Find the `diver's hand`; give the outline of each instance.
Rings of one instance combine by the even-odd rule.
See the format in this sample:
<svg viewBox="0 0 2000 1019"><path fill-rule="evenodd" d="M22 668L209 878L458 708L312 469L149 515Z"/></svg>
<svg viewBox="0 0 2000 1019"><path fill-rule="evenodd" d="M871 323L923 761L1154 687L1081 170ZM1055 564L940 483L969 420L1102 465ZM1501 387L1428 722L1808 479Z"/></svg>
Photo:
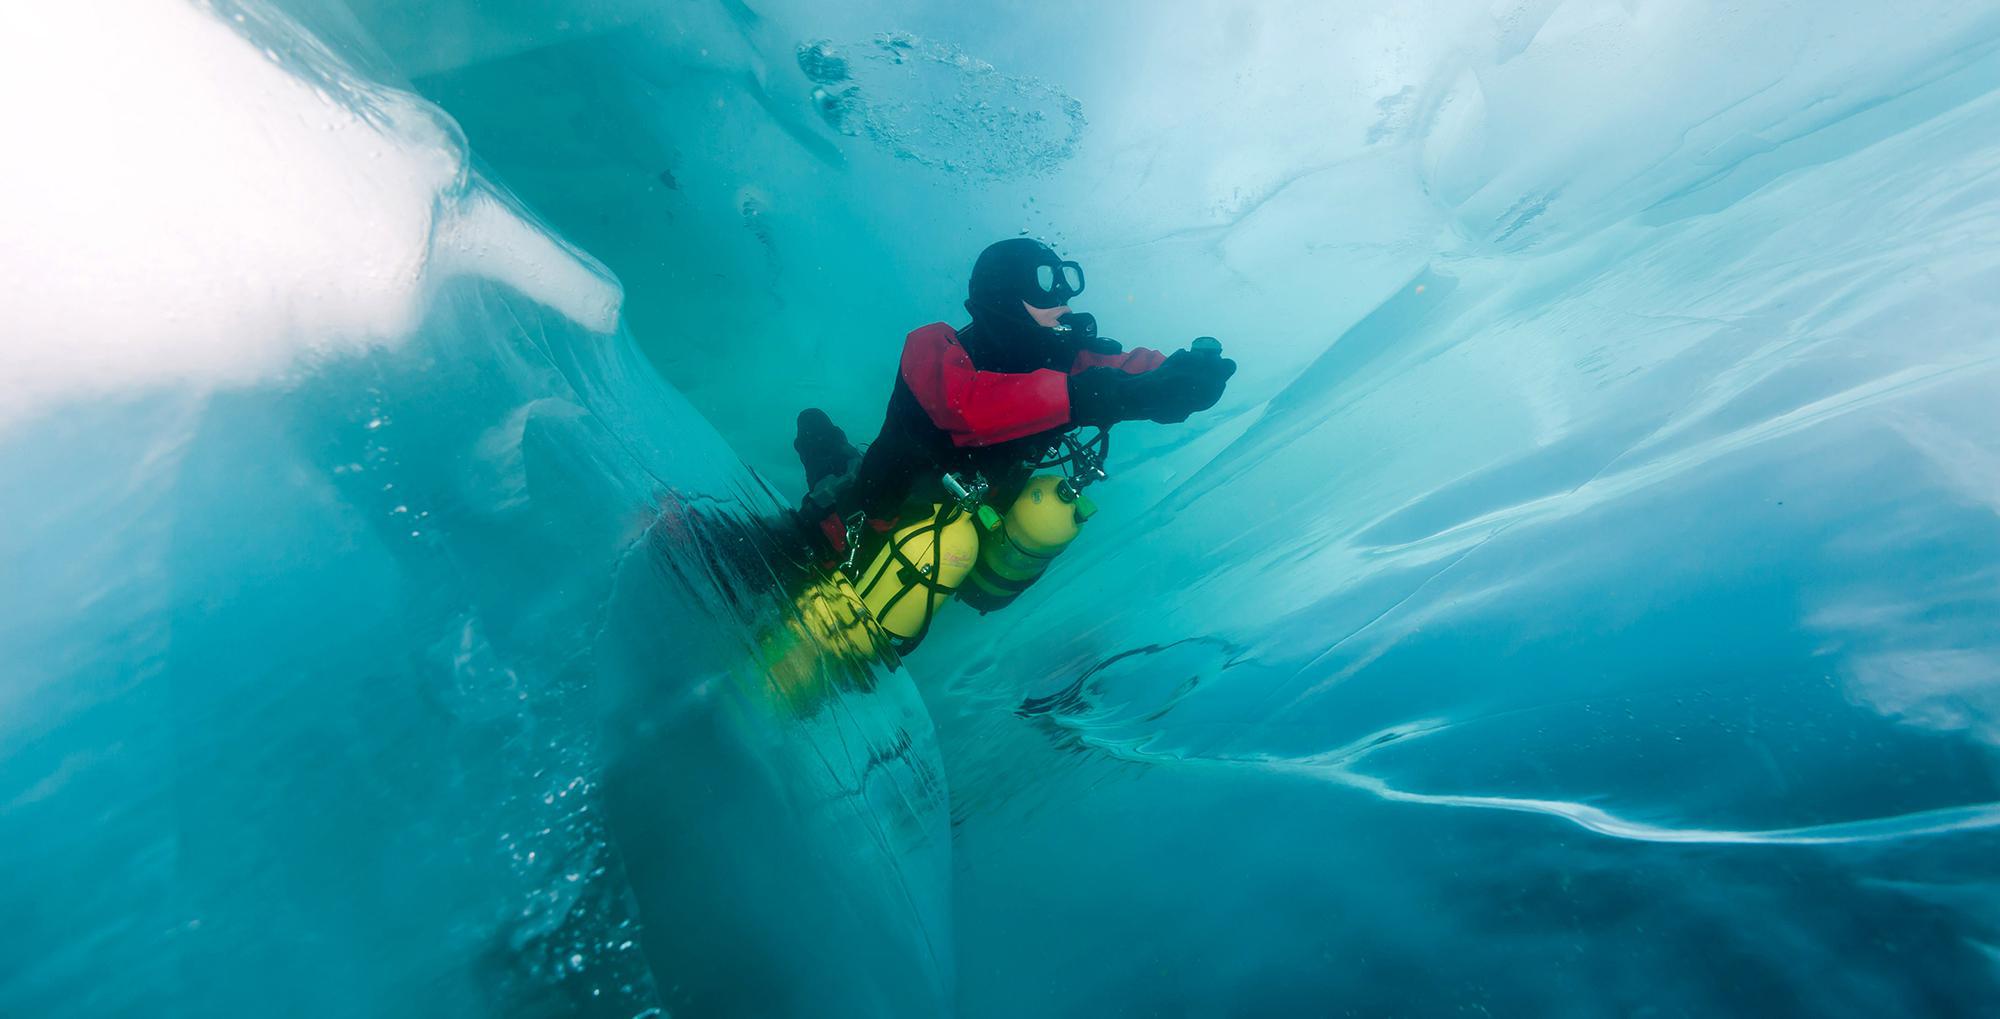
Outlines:
<svg viewBox="0 0 2000 1019"><path fill-rule="evenodd" d="M1220 356L1219 344L1175 352L1158 368L1136 376L1111 367L1092 368L1069 377L1071 421L1080 425L1106 426L1119 421L1146 419L1161 423L1181 423L1191 414L1214 406L1237 367L1234 361Z"/></svg>
<svg viewBox="0 0 2000 1019"><path fill-rule="evenodd" d="M1197 347L1175 352L1159 368L1139 377L1151 383L1155 391L1152 410L1146 417L1160 423L1180 423L1193 413L1209 409L1218 402L1237 366L1233 360L1221 357L1219 345Z"/></svg>

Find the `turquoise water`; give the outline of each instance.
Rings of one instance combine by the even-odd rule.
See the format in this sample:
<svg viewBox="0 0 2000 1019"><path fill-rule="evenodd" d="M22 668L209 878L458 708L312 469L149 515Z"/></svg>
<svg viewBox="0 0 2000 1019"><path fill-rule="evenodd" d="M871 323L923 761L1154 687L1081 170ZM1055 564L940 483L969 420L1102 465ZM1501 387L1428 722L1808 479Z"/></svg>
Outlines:
<svg viewBox="0 0 2000 1019"><path fill-rule="evenodd" d="M0 425L0 901L4 1015L1977 1015L2000 993L2000 247L2000 22L1988 5L1432 3L1384 13L1275 2L990 9L908 3L572 3L536 9L303 0L144 7L116 26L58 9L0 14L4 105L30 158L0 177L4 302L18 322ZM789 430L806 404L872 434L905 330L949 318L979 246L1025 230L1082 262L1106 334L1164 348L1212 333L1244 367L1220 406L1183 426L1120 425L1098 517L1042 583L1003 614L954 611L907 661L879 652L779 523L800 483Z"/></svg>

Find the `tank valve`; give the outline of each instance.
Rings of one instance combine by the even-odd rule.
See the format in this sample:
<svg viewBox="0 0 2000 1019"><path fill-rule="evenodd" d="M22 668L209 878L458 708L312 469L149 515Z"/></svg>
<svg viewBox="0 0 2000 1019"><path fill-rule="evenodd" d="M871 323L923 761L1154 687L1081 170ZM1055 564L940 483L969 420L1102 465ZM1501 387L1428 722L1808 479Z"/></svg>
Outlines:
<svg viewBox="0 0 2000 1019"><path fill-rule="evenodd" d="M947 472L941 478L942 486L960 508L967 512L974 512L981 503L990 487L990 483L981 475L975 474L973 480L969 485L962 481L958 475Z"/></svg>

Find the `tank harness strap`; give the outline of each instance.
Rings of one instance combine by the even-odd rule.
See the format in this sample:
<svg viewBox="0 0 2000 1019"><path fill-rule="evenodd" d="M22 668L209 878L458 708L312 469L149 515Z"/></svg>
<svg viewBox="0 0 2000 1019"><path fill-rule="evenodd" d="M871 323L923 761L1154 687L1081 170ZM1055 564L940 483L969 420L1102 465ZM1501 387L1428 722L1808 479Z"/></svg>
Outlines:
<svg viewBox="0 0 2000 1019"><path fill-rule="evenodd" d="M1007 539L1007 546L1012 552L1029 558L1046 561L1052 561L1063 549L1058 549L1054 552L1044 554L1029 549L1019 542L1013 541L1010 535Z"/></svg>
<svg viewBox="0 0 2000 1019"><path fill-rule="evenodd" d="M935 573L940 573L943 559L942 537L943 529L962 515L963 510L956 506L947 504L934 514L932 525L927 529L915 531L900 541L892 541L888 550L894 563L899 564L898 579L906 585L890 597L878 615L887 616L904 597L920 586L931 592L951 596L958 587L942 585L935 580ZM926 575L904 552L905 546L927 533L931 537L934 575ZM923 619L915 634L902 640L897 647L898 653L907 654L926 636L935 614L936 603L931 597L925 597ZM864 601L889 574L886 566L861 592Z"/></svg>
<svg viewBox="0 0 2000 1019"><path fill-rule="evenodd" d="M1025 590L1041 578L1039 574L1020 579L1011 578L989 569L984 575L980 576L977 582L981 585L994 591L1017 594Z"/></svg>

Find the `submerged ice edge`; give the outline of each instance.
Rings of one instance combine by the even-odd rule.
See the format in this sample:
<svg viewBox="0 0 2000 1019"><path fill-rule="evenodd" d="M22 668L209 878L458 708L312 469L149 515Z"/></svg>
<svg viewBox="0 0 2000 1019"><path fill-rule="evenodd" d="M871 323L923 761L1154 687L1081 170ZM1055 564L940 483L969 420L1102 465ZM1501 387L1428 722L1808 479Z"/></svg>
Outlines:
<svg viewBox="0 0 2000 1019"><path fill-rule="evenodd" d="M473 169L463 134L451 118L420 97L367 79L262 0L139 4L102 26L85 7L29 6L0 13L0 37L20 40L0 63L0 105L20 150L36 156L0 166L0 218L11 226L0 246L0 304L17 311L19 331L41 341L0 348L0 431L70 401L166 388L205 390L269 382L317 354L399 344L414 332L445 281L471 275L505 284L596 334L616 329L623 292L606 268L559 238ZM93 42L87 55L31 40L73 38ZM143 183L132 180L132 153L145 152Z"/></svg>
<svg viewBox="0 0 2000 1019"><path fill-rule="evenodd" d="M1138 764L1177 764L1244 769L1309 778L1362 792L1386 802L1540 815L1560 819L1592 833L1622 840L1653 843L1802 847L1869 844L2000 829L2000 801L1979 802L1876 817L1774 829L1728 829L1672 826L1638 821L1586 803L1552 798L1420 792L1399 788L1378 777L1354 770L1354 765L1386 745L1451 729L1456 724L1434 718L1384 729L1334 751L1298 758L1261 755L1229 756L1152 751L1144 748L1150 737L1115 739L1092 733L1090 723L1057 718L1057 722L1091 746L1117 759Z"/></svg>

